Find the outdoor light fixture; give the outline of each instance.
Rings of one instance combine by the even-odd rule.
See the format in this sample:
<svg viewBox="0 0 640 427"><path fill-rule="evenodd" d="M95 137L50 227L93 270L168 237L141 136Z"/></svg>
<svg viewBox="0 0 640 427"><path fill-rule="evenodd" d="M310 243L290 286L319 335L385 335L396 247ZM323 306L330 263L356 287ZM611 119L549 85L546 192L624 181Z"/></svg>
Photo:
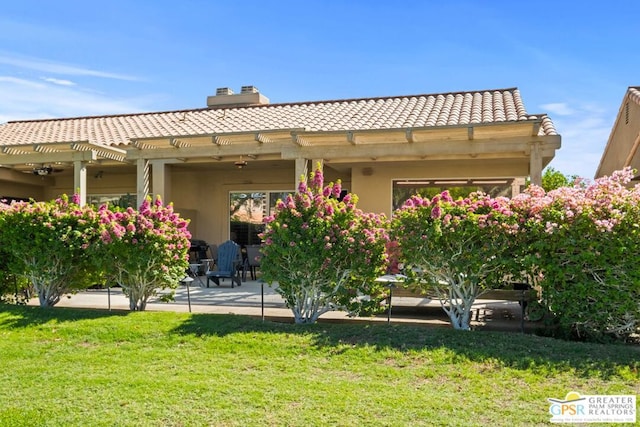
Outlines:
<svg viewBox="0 0 640 427"><path fill-rule="evenodd" d="M241 169L242 169L247 166L248 163L242 159L242 157L241 156L240 160L235 162L234 164L236 168Z"/></svg>

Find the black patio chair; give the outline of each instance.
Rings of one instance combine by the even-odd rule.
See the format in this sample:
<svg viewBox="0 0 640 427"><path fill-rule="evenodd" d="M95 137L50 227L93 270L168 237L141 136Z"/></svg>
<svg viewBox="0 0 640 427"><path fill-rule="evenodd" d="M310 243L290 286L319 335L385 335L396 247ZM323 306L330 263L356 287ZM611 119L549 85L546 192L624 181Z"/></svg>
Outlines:
<svg viewBox="0 0 640 427"><path fill-rule="evenodd" d="M260 245L246 245L247 257L247 266L251 276L251 280L256 280L256 269L260 267L260 259L261 255L260 250Z"/></svg>

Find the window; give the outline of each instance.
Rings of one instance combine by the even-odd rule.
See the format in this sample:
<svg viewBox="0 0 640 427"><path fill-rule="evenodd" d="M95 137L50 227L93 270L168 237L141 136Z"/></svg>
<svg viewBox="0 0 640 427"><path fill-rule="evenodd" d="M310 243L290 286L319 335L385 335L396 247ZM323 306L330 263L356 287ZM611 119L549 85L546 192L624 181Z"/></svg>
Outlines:
<svg viewBox="0 0 640 427"><path fill-rule="evenodd" d="M459 180L393 180L393 211L399 208L413 195L418 195L431 198L445 190L449 190L450 194L455 199L468 196L471 192L481 191L493 197L504 196L511 197L512 193L512 179L481 179Z"/></svg>
<svg viewBox="0 0 640 427"><path fill-rule="evenodd" d="M258 236L264 229L264 225L263 221L265 217L272 214L279 199L283 199L292 192L230 192L230 238L240 245L260 244L261 240Z"/></svg>
<svg viewBox="0 0 640 427"><path fill-rule="evenodd" d="M137 208L137 199L135 195L128 194L124 195L120 194L104 194L100 195L87 195L87 204L95 206L99 206L103 204L107 204L110 206L115 206L125 208L130 207Z"/></svg>

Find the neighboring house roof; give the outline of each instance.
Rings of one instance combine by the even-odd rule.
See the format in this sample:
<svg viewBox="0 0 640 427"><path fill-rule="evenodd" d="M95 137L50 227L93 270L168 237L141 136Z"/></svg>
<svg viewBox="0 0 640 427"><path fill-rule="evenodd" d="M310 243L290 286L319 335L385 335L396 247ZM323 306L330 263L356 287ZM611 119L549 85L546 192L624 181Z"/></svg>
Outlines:
<svg viewBox="0 0 640 427"><path fill-rule="evenodd" d="M633 101L637 104L640 105L640 86L636 87L629 87L628 91L628 95L629 99Z"/></svg>
<svg viewBox="0 0 640 427"><path fill-rule="evenodd" d="M82 142L89 144L124 148L134 140L140 139L190 135L207 135L293 129L310 132L353 131L458 126L523 121L540 121L538 136L558 135L552 122L546 115L531 115L526 112L518 88L493 90L387 97L276 104L236 107L223 107L161 112L39 120L13 121L0 125L0 146L10 146Z"/></svg>
<svg viewBox="0 0 640 427"><path fill-rule="evenodd" d="M636 105L635 110L640 106L640 86L630 86L625 93L606 145L595 174L596 178L609 175L616 170L622 169L629 166L638 167L637 155L640 150L640 126L637 120L631 120L629 115L633 115L629 102Z"/></svg>

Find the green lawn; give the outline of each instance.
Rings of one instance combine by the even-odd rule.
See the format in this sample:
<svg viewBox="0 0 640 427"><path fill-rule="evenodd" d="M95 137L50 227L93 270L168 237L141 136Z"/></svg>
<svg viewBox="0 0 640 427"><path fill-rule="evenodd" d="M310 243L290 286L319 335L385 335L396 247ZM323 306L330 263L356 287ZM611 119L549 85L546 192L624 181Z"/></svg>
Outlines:
<svg viewBox="0 0 640 427"><path fill-rule="evenodd" d="M562 398L571 390L584 394L637 394L640 390L640 347L575 343L521 334L486 332L465 332L406 325L323 324L304 326L266 322L243 316L153 312L113 312L74 309L0 306L0 426L204 426L306 426L505 425L548 425L548 397Z"/></svg>

